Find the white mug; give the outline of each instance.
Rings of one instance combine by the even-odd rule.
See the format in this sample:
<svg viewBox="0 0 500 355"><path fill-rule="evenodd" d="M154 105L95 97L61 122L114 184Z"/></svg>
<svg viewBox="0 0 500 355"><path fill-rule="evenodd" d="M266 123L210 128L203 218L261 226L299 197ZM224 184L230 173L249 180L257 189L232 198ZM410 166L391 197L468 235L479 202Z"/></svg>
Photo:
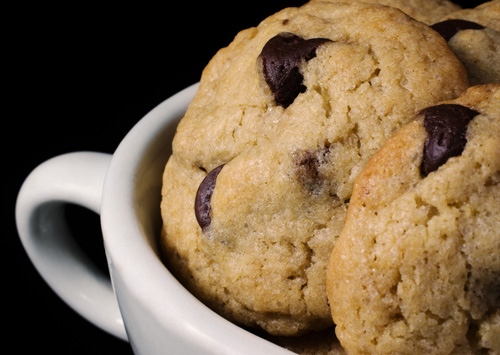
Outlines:
<svg viewBox="0 0 500 355"><path fill-rule="evenodd" d="M122 141L113 155L90 152L78 152L58 156L40 165L26 179L19 193L16 206L16 222L23 246L39 272L56 293L75 310L91 322L113 335L130 342L134 353L144 355L169 354L290 354L292 353L231 323L209 309L186 290L172 275L160 260L157 243L161 226L160 207L162 174L166 162L171 152L171 142L178 124L198 87L196 83L164 101L138 122ZM61 211L63 206L68 203L81 205L100 214L106 254L111 281L98 272L72 239Z"/></svg>

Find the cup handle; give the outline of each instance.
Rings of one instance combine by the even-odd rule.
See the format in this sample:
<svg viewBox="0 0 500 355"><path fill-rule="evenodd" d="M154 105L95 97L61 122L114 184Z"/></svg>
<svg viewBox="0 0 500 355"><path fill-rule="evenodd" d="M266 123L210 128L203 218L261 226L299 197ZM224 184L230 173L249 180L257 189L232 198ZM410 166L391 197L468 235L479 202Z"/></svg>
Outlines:
<svg viewBox="0 0 500 355"><path fill-rule="evenodd" d="M100 209L104 180L112 155L92 152L77 152L62 155L46 161L33 170L21 187L16 204L16 221L19 235L25 250L40 274L54 291L73 309L95 325L123 340L127 340L125 329L111 282L97 268L82 251L71 235L64 217L63 208L65 204L71 203L79 205L100 214Z"/></svg>

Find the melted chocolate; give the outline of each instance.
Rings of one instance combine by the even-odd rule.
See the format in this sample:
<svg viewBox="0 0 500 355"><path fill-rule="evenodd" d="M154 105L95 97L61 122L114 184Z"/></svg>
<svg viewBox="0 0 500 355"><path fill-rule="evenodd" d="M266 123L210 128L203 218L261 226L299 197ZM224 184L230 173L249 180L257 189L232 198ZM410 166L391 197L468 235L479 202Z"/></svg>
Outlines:
<svg viewBox="0 0 500 355"><path fill-rule="evenodd" d="M314 151L309 150L296 152L294 158L296 166L296 175L299 182L309 191L314 194L320 194L324 184L325 180L320 168L329 160L329 148L325 147L324 148Z"/></svg>
<svg viewBox="0 0 500 355"><path fill-rule="evenodd" d="M435 106L429 107L419 112L425 115L424 126L428 134L424 146L424 155L421 167L421 172L424 177L436 170L450 158L462 154L464 148L467 142L466 137L466 133L469 122L480 113L464 106L455 104L443 104Z"/></svg>
<svg viewBox="0 0 500 355"><path fill-rule="evenodd" d="M474 22L464 20L456 19L452 19L450 20L446 20L435 24L431 26L434 30L441 34L446 41L448 41L458 32L462 30L471 29L482 29L486 28L481 25Z"/></svg>
<svg viewBox="0 0 500 355"><path fill-rule="evenodd" d="M305 92L306 88L303 84L303 77L299 70L299 66L302 62L310 60L316 56L316 49L325 42L329 42L329 39L317 38L306 40L300 37L290 33L282 33L268 40L260 55L262 61L264 77L272 92L277 104L285 108L289 106L299 94Z"/></svg>
<svg viewBox="0 0 500 355"><path fill-rule="evenodd" d="M194 206L196 218L199 224L202 229L206 229L211 223L211 209L210 200L214 190L216 182L217 177L221 170L224 165L220 165L209 173L207 175L203 180L200 185L197 191L195 199L195 206Z"/></svg>

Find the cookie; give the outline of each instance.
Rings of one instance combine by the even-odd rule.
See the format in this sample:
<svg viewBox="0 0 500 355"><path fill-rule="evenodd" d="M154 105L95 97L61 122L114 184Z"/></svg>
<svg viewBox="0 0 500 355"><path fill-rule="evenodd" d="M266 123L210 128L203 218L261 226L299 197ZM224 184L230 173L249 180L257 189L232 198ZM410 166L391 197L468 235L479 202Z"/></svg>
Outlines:
<svg viewBox="0 0 500 355"><path fill-rule="evenodd" d="M283 10L269 17L256 27L240 32L230 45L217 53L204 70L198 91L179 125L173 143L173 153L166 166L163 179L161 212L164 223L161 245L166 265L192 293L224 317L243 325L262 328L273 335L295 335L332 326L332 321L326 299L325 274L329 254L342 227L355 177L367 161L394 132L404 125L415 111L441 100L457 97L467 86L465 70L439 34L396 9L378 5L318 3Z"/></svg>
<svg viewBox="0 0 500 355"><path fill-rule="evenodd" d="M477 85L491 83L500 83L500 0L495 0L478 5L476 8L460 10L447 15L431 26L436 30L441 33L457 56L464 64L468 73L468 79L471 85Z"/></svg>
<svg viewBox="0 0 500 355"><path fill-rule="evenodd" d="M359 2L377 4L394 7L399 9L414 18L429 25L437 22L445 16L451 13L461 10L461 6L450 1L446 0L309 0L313 1L342 2L347 3Z"/></svg>
<svg viewBox="0 0 500 355"><path fill-rule="evenodd" d="M482 25L482 26L500 31L500 24L499 20L500 12L500 1L496 0L492 0L479 5L477 7L458 10L443 16L440 21L451 19L458 19L475 22Z"/></svg>
<svg viewBox="0 0 500 355"><path fill-rule="evenodd" d="M500 85L490 84L470 88L458 99L431 106L421 111L414 120L392 137L368 163L356 180L344 228L331 254L327 276L327 290L337 335L348 354L393 354L397 353L436 354L482 353L497 354L500 350Z"/></svg>

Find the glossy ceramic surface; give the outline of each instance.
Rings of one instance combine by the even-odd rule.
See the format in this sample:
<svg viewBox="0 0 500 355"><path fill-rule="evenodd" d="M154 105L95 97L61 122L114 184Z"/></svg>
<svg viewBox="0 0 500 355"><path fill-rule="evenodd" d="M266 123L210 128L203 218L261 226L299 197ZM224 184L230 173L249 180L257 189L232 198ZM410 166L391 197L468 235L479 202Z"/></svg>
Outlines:
<svg viewBox="0 0 500 355"><path fill-rule="evenodd" d="M248 332L217 315L192 296L166 269L159 258L157 242L161 227L161 218L159 209L163 168L171 153L171 143L177 125L197 89L196 84L167 99L148 114L127 134L113 155L89 152L80 152L57 157L41 165L29 176L19 194L16 212L18 228L23 244L34 264L51 287L74 309L92 322L115 336L128 340L136 354L151 355L164 354L291 354L290 352ZM76 203L100 213L105 247L113 287L92 266L71 239L59 209L65 203Z"/></svg>

